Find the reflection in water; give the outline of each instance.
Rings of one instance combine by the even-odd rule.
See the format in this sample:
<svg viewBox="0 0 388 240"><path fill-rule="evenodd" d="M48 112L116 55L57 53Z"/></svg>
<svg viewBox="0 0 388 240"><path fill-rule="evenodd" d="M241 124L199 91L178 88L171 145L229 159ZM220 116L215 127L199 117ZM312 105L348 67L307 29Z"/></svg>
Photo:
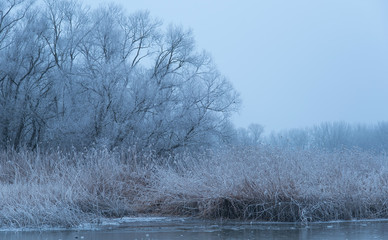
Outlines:
<svg viewBox="0 0 388 240"><path fill-rule="evenodd" d="M138 221L133 220L112 222L99 227L99 230L57 231L48 231L38 232L34 231L26 232L0 232L0 239L19 240L48 239L63 240L86 239L100 240L143 239L289 239L327 239L331 240L338 239L388 239L388 221L364 221L320 223L313 223L306 226L299 224L275 223L217 222L182 219L165 218L145 221L143 220Z"/></svg>

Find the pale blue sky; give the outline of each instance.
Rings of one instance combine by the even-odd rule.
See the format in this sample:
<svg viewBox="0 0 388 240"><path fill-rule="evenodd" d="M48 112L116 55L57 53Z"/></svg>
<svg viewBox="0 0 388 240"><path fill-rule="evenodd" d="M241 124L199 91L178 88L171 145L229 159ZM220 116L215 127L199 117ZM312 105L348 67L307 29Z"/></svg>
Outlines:
<svg viewBox="0 0 388 240"><path fill-rule="evenodd" d="M195 0L190 1L176 0L147 0L137 1L111 0L122 5L130 12L138 10L149 10L152 16L159 18L167 24L172 23L193 29L198 47L206 50L211 53L219 69L234 85L241 95L244 104L239 115L234 116L234 121L237 126L246 126L250 123L259 123L265 126L267 131L309 126L325 121L342 121L368 123L388 120L388 1L380 0L269 0L265 1L255 0L228 1L224 0ZM95 5L108 1L96 0L84 0L85 3Z"/></svg>

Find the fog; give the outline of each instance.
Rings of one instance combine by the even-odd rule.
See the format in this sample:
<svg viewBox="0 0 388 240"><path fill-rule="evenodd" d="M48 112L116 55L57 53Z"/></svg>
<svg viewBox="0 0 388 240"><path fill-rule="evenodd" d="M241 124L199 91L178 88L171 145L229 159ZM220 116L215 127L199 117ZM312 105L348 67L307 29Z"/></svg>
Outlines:
<svg viewBox="0 0 388 240"><path fill-rule="evenodd" d="M388 192L388 123L385 108L387 83L384 78L387 60L386 29L382 2L342 2L340 6L335 1L250 3L237 5L229 2L161 3L146 2L121 5L108 5L88 7L87 3L74 0L16 1L0 1L0 190L0 227L10 229L31 229L72 228L86 224L102 224L102 219L132 216L171 216L282 222L299 222L305 224L312 222L388 218L388 204L385 200Z"/></svg>
<svg viewBox="0 0 388 240"><path fill-rule="evenodd" d="M115 0L111 2L123 5L130 12L141 9L150 11L151 15L159 18L166 23L180 24L187 29L192 27L198 47L211 53L221 73L229 79L240 93L243 103L240 113L234 116L234 123L238 126L246 127L251 123L258 123L264 125L266 131L305 127L328 121L344 121L352 123L374 123L388 119L388 113L384 108L387 101L388 51L388 3L382 0L310 1L306 0L288 1L226 1L218 0L180 1L176 0L160 1L155 0L135 1ZM106 1L86 0L83 2L95 6Z"/></svg>

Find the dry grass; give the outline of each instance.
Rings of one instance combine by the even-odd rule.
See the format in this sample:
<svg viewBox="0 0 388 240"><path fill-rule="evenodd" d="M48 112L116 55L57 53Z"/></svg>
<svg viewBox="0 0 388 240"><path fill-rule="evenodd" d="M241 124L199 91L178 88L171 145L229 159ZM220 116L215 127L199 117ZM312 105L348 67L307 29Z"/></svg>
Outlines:
<svg viewBox="0 0 388 240"><path fill-rule="evenodd" d="M38 227L49 226L64 227L75 226L84 222L97 222L100 217L117 217L140 214L158 214L192 216L212 218L252 219L270 221L302 221L300 222L368 218L388 218L388 157L353 151L329 153L306 151L290 151L265 148L245 148L221 151L200 156L183 155L170 160L157 161L153 156L138 156L130 153L122 154L91 150L86 153L76 153L66 154L58 152L41 154L24 151L19 152L9 151L0 152L0 225L8 227Z"/></svg>
<svg viewBox="0 0 388 240"><path fill-rule="evenodd" d="M271 149L233 149L223 153L212 154L204 159L185 161L174 168L170 167L160 168L153 176L151 192L145 191L142 196L148 203L143 205L154 205L154 212L160 213L182 215L194 215L207 218L227 218L250 219L269 221L322 221L344 219L377 218L388 218L388 158L383 156L373 156L369 154L355 151L350 151L334 153L291 151Z"/></svg>
<svg viewBox="0 0 388 240"><path fill-rule="evenodd" d="M59 152L44 154L39 154L26 151L20 152L8 151L0 153L0 225L11 227L42 227L46 226L65 227L75 226L84 222L96 222L101 217L121 217L132 213L133 198L140 189L144 188L147 171L133 164L133 160L130 164L122 160L120 156L104 151L90 151L86 154L80 153L64 154Z"/></svg>

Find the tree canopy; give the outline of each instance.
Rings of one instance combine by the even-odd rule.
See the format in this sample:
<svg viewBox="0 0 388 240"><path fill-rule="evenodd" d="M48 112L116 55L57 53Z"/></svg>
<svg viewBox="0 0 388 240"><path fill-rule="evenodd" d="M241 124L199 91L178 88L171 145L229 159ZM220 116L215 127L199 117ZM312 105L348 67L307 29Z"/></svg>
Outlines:
<svg viewBox="0 0 388 240"><path fill-rule="evenodd" d="M230 115L238 109L240 101L239 96L229 81L219 73L209 55L204 51L197 50L192 32L181 27L172 25L165 27L159 20L152 18L148 12L136 12L129 15L119 7L113 5L92 9L83 6L80 2L72 0L46 0L44 6L38 6L26 0L8 0L0 2L0 146L18 148L23 145L32 148L38 146L84 147L98 145L103 145L109 148L136 146L141 149L150 147L160 153L185 148L194 148L217 144L228 140L230 136Z"/></svg>

